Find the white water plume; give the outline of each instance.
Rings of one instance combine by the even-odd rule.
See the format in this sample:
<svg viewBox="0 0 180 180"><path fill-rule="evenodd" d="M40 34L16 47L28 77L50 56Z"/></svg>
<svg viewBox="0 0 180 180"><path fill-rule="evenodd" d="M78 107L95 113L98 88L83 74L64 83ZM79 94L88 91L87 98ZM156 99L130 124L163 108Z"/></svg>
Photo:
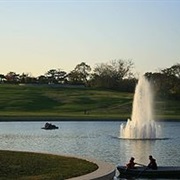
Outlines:
<svg viewBox="0 0 180 180"><path fill-rule="evenodd" d="M131 139L156 139L157 133L157 127L155 121L154 123L153 103L153 94L150 83L148 81L143 75L139 80L135 90L135 93L133 103L133 108L132 115L131 119L128 119L126 124L121 124L120 129L120 138Z"/></svg>

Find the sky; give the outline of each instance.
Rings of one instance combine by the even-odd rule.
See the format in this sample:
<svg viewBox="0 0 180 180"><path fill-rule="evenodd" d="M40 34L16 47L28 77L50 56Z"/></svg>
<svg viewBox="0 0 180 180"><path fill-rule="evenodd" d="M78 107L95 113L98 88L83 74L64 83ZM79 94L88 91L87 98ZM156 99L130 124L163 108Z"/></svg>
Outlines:
<svg viewBox="0 0 180 180"><path fill-rule="evenodd" d="M131 60L134 64L134 70L139 73L154 72L160 69L168 68L175 64L180 63L180 0L84 0L0 0L0 74L6 74L9 72L24 73L28 73L34 76L38 76L44 74L51 69L60 69L69 72L74 69L77 64L84 62L93 68L100 63L107 63L114 59Z"/></svg>

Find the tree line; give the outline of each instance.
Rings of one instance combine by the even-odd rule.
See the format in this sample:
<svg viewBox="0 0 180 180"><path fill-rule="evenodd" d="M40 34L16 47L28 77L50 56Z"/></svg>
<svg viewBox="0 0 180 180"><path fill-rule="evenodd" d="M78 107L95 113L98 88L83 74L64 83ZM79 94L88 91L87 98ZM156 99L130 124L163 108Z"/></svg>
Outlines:
<svg viewBox="0 0 180 180"><path fill-rule="evenodd" d="M178 100L180 99L180 64L178 63L168 68L162 69L158 72L152 73L153 72L149 72L145 73L145 75L149 80L153 86L154 91L161 96L167 98L172 98Z"/></svg>
<svg viewBox="0 0 180 180"><path fill-rule="evenodd" d="M34 77L27 73L19 74L15 72L10 72L5 75L0 73L0 83L17 84L23 83L24 84L49 84L72 85L82 85L88 87L99 88L103 88L122 91L127 92L134 92L135 87L138 80L133 72L134 64L131 60L124 60L118 59L120 60L113 60L106 63L102 63L96 64L95 68L93 69L87 64L84 62L80 62L82 63L76 65L74 69L68 73L61 69L51 69L44 74L37 77ZM178 63L168 68L159 70L160 71L154 73L150 72L145 73L145 75L151 82L156 93L160 94L162 96L167 97L171 97L180 99L180 64Z"/></svg>

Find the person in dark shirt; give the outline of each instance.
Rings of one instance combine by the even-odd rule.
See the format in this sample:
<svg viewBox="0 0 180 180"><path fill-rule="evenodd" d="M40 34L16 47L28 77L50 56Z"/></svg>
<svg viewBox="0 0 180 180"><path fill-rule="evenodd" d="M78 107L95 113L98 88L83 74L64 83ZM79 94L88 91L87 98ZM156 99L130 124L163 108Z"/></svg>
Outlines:
<svg viewBox="0 0 180 180"><path fill-rule="evenodd" d="M151 154L149 157L149 159L150 161L148 165L148 168L155 170L157 170L157 166L156 159L153 158Z"/></svg>
<svg viewBox="0 0 180 180"><path fill-rule="evenodd" d="M127 169L134 169L135 168L135 164L136 164L134 161L134 157L131 157L131 158L128 164L126 164Z"/></svg>

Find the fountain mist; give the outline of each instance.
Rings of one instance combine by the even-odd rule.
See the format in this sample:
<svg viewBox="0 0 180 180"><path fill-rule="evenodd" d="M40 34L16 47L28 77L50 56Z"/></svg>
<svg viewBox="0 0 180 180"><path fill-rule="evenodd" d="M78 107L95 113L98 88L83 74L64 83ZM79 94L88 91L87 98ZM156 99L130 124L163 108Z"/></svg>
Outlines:
<svg viewBox="0 0 180 180"><path fill-rule="evenodd" d="M155 122L154 123L153 110L153 95L150 84L146 79L143 75L139 80L137 85L136 87L133 104L133 107L132 116L130 120L129 118L126 124L121 124L120 129L120 138L131 139L156 139L156 132L157 128Z"/></svg>

